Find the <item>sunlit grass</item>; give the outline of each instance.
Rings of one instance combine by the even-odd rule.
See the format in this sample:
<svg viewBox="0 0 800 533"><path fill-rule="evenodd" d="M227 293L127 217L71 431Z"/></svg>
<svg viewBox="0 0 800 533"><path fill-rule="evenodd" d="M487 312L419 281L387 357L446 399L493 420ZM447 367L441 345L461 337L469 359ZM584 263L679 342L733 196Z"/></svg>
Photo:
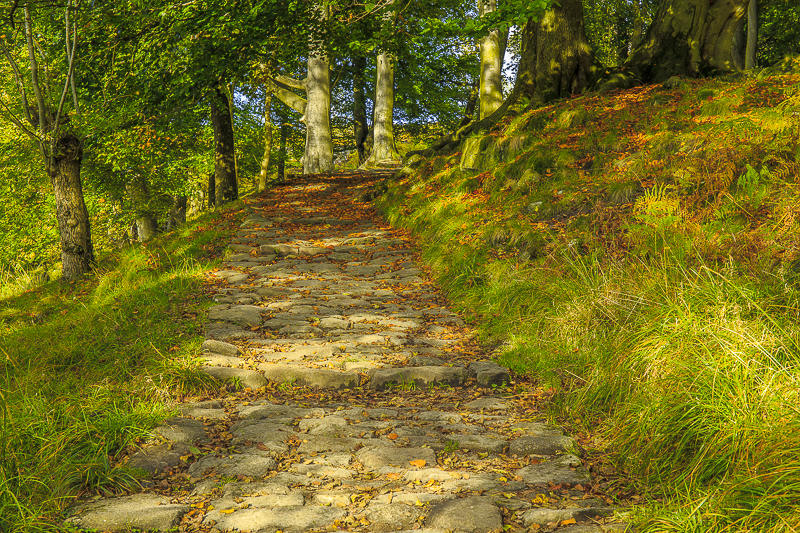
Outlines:
<svg viewBox="0 0 800 533"><path fill-rule="evenodd" d="M138 484L130 472L115 465L113 459L124 447L147 434L148 430L170 414L174 394L191 394L210 389L216 384L200 371L197 356L201 339L202 300L196 297L217 248L231 230L232 214L220 212L205 216L185 228L143 246L131 246L100 263L96 275L69 284L59 281L33 283L26 277L6 278L0 306L0 532L58 531L60 514L79 492L114 493L132 489Z"/></svg>
<svg viewBox="0 0 800 533"><path fill-rule="evenodd" d="M470 172L458 169L458 157L443 156L403 182L392 183L378 203L392 221L417 233L424 246L423 254L451 299L478 327L480 338L500 348L498 359L511 368L559 390L552 403L553 415L574 420L576 425L600 434L619 466L633 477L649 502L633 514L642 531L755 531L786 532L800 530L800 303L798 281L800 225L795 217L800 201L796 175L800 129L791 121L800 109L800 76L784 78L692 81L672 92L649 86L613 96L590 95L579 99L592 118L591 129L572 117L571 101L520 114L506 131L493 132L485 146L513 146L514 158L503 160L494 150L482 159L492 164ZM780 104L770 107L749 96L766 91ZM537 116L556 122L544 128Z"/></svg>

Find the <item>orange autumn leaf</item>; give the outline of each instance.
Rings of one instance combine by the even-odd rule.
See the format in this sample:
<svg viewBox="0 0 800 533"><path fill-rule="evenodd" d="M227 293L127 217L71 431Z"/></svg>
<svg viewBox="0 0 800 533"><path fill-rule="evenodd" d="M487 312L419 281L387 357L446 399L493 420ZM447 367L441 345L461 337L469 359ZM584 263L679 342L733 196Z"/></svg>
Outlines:
<svg viewBox="0 0 800 533"><path fill-rule="evenodd" d="M420 468L424 467L427 464L425 459L417 459L416 460L412 460L408 462L413 466Z"/></svg>
<svg viewBox="0 0 800 533"><path fill-rule="evenodd" d="M576 524L576 520L573 518L572 518L565 520L561 521L560 525L563 526Z"/></svg>
<svg viewBox="0 0 800 533"><path fill-rule="evenodd" d="M391 440L396 440L398 437L399 436L395 433L391 433L387 435L387 438Z"/></svg>

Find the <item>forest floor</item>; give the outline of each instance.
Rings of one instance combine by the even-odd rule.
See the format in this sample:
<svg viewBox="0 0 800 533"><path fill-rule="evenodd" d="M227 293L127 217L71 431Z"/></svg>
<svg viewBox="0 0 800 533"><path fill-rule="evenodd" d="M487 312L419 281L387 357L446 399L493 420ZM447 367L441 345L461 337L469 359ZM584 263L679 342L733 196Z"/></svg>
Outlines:
<svg viewBox="0 0 800 533"><path fill-rule="evenodd" d="M463 320L453 312L418 260L418 254L407 233L387 225L365 198L382 176L371 174L301 177L246 201L247 218L228 246L232 252L209 282L212 299L203 347L204 370L225 385L204 397L177 398L179 414L154 430L155 438L139 442L121 462L143 474L141 491L124 496L98 497L82 503L68 523L79 528L124 531L128 529L198 531L388 531L409 530L448 531L554 530L579 533L622 529L612 516L621 503L610 486L608 466L592 452L586 436L571 437L547 421L542 409L551 393L493 363Z"/></svg>

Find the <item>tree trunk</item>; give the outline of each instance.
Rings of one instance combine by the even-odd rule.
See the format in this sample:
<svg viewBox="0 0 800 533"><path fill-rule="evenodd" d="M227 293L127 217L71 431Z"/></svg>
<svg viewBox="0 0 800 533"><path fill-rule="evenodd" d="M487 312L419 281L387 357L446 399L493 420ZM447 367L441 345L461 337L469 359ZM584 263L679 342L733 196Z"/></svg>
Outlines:
<svg viewBox="0 0 800 533"><path fill-rule="evenodd" d="M749 0L662 0L656 13L654 20L641 44L632 52L628 65L645 81L662 81L674 75L684 75L697 76L736 70L734 39Z"/></svg>
<svg viewBox="0 0 800 533"><path fill-rule="evenodd" d="M578 93L587 88L591 81L593 60L591 49L585 34L583 9L581 0L561 0L560 6L554 6L543 15L540 21L529 21L523 30L521 56L517 83L521 85L522 93L535 101L544 102Z"/></svg>
<svg viewBox="0 0 800 533"><path fill-rule="evenodd" d="M480 105L479 118L482 119L488 116L501 106L503 101L502 80L503 52L505 39L501 35L501 31L495 28L480 43ZM479 0L479 12L481 16L494 12L497 6L497 0Z"/></svg>
<svg viewBox="0 0 800 533"><path fill-rule="evenodd" d="M207 193L207 204L209 209L213 208L215 204L216 196L215 190L216 188L216 183L215 174L211 173L213 174L209 174L208 180Z"/></svg>
<svg viewBox="0 0 800 533"><path fill-rule="evenodd" d="M263 191L266 189L273 141L273 126L271 116L272 93L270 89L266 88L265 98L264 131L264 149L259 176L258 187L258 191Z"/></svg>
<svg viewBox="0 0 800 533"><path fill-rule="evenodd" d="M290 126L282 122L280 132L280 140L278 160L277 178L280 183L285 179L285 165L287 157L287 142Z"/></svg>
<svg viewBox="0 0 800 533"><path fill-rule="evenodd" d="M330 107L331 103L330 82L330 67L324 43L319 36L312 36L309 45L309 52L307 62L306 94L307 100L305 119L306 127L306 141L303 162L303 170L305 174L321 173L330 171L333 167L333 150L330 126ZM318 0L315 10L320 23L324 23L328 17L329 6L327 0Z"/></svg>
<svg viewBox="0 0 800 533"><path fill-rule="evenodd" d="M756 67L757 39L758 39L758 0L749 0L747 22L747 40L745 58L745 68L749 70Z"/></svg>
<svg viewBox="0 0 800 533"><path fill-rule="evenodd" d="M81 180L82 144L81 140L73 134L66 133L61 135L56 144L56 148L52 162L48 169L54 191L61 248L62 275L65 280L74 279L90 271L94 261L94 257L89 216L84 199Z"/></svg>
<svg viewBox="0 0 800 533"><path fill-rule="evenodd" d="M170 211L169 224L170 231L176 229L186 222L188 199L186 195L181 195L173 197L173 205Z"/></svg>
<svg viewBox="0 0 800 533"><path fill-rule="evenodd" d="M141 176L137 176L127 183L128 194L133 204L136 223L138 242L146 242L152 239L157 233L158 227L156 218L151 208L151 199L148 185L145 179Z"/></svg>
<svg viewBox="0 0 800 533"><path fill-rule="evenodd" d="M215 165L215 205L219 207L228 202L238 198L238 188L236 177L235 149L232 120L228 99L223 88L217 85L211 96L211 121L213 126L215 151L214 155Z"/></svg>
<svg viewBox="0 0 800 533"><path fill-rule="evenodd" d="M364 73L366 69L366 58L362 56L355 56L353 60L353 104L354 138L356 147L358 154L358 160L360 166L366 159L366 150L365 143L368 131Z"/></svg>
<svg viewBox="0 0 800 533"><path fill-rule="evenodd" d="M479 97L479 88L477 82L471 89L465 108L463 118L459 124L459 128L467 125L473 120L475 112Z"/></svg>
<svg viewBox="0 0 800 533"><path fill-rule="evenodd" d="M373 127L373 144L368 163L375 165L391 165L401 160L396 148L393 130L394 84L394 60L390 53L382 52L377 57L377 67L376 90L374 104Z"/></svg>

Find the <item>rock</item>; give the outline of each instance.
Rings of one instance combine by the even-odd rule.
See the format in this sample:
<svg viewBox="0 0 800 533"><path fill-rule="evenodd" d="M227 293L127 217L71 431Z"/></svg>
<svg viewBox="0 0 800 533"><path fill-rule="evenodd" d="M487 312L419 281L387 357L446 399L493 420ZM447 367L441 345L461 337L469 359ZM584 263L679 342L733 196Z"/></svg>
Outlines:
<svg viewBox="0 0 800 533"><path fill-rule="evenodd" d="M257 507L238 509L233 512L223 513L226 509L214 509L206 514L204 523L212 524L219 530L231 530L257 532L263 532L279 530L286 532L300 532L332 526L335 521L344 517L346 513L343 509L308 505L303 506L279 507L272 508L266 507Z"/></svg>
<svg viewBox="0 0 800 533"><path fill-rule="evenodd" d="M286 244L265 244L260 246L260 251L263 253L272 254L280 256L285 256L295 254L297 254L297 248Z"/></svg>
<svg viewBox="0 0 800 533"><path fill-rule="evenodd" d="M254 454L235 454L225 457L214 455L205 456L200 459L189 467L188 472L191 477L196 478L201 477L211 470L219 476L244 476L258 478L266 475L275 468L276 464L275 460L270 457Z"/></svg>
<svg viewBox="0 0 800 533"><path fill-rule="evenodd" d="M431 466L436 465L436 456L433 450L429 448L403 448L392 446L371 446L363 448L355 453L355 458L359 461L367 468L373 470L388 466L393 466L407 468L413 468L409 461L414 461L423 460L425 465Z"/></svg>
<svg viewBox="0 0 800 533"><path fill-rule="evenodd" d="M180 457L188 453L188 447L184 444L179 444L174 446L170 444L158 444L160 445L148 446L143 448L131 456L126 466L130 468L140 470L152 475L159 473L164 472L181 464Z"/></svg>
<svg viewBox="0 0 800 533"><path fill-rule="evenodd" d="M136 494L116 498L104 499L81 507L76 516L68 519L68 523L73 524L81 528L108 531L128 531L132 529L163 531L168 531L177 525L181 518L189 509L187 505L171 504L168 498L152 494Z"/></svg>
<svg viewBox="0 0 800 533"><path fill-rule="evenodd" d="M370 502L364 512L364 516L369 522L371 531L395 531L399 529L411 528L418 520L422 514L421 510L415 506L399 504L384 504L376 502Z"/></svg>
<svg viewBox="0 0 800 533"><path fill-rule="evenodd" d="M359 383L359 375L354 372L344 372L321 368L311 368L293 365L263 364L259 366L269 381L280 383L289 383L300 386L306 386L322 388L332 388L339 389L356 387Z"/></svg>
<svg viewBox="0 0 800 533"><path fill-rule="evenodd" d="M291 433L291 428L283 424L279 424L269 421L247 419L238 421L231 426L230 431L234 438L232 443L237 444L248 442L260 443L259 449L263 451L268 451L274 454L280 454L288 451L288 445L286 441Z"/></svg>
<svg viewBox="0 0 800 533"><path fill-rule="evenodd" d="M259 372L247 369L224 367L207 366L201 368L204 372L221 381L226 382L239 380L237 381L245 388L257 389L266 385L268 380Z"/></svg>
<svg viewBox="0 0 800 533"><path fill-rule="evenodd" d="M225 367L241 367L246 363L244 359L237 357L211 353L208 353L200 355L204 365L208 366Z"/></svg>
<svg viewBox="0 0 800 533"><path fill-rule="evenodd" d="M427 386L432 384L457 386L463 384L465 373L463 368L436 366L417 367L382 368L374 371L371 376L370 385L372 389L381 390L393 385L420 385Z"/></svg>
<svg viewBox="0 0 800 533"><path fill-rule="evenodd" d="M474 410L499 411L504 411L510 409L511 405L506 401L499 398L489 397L485 397L474 400L465 404L466 408Z"/></svg>
<svg viewBox="0 0 800 533"><path fill-rule="evenodd" d="M572 519L579 520L601 516L607 516L613 513L613 508L607 507L577 507L565 509L539 508L530 509L521 514L521 519L526 528L536 524L543 525Z"/></svg>
<svg viewBox="0 0 800 533"><path fill-rule="evenodd" d="M188 418L177 417L173 417L166 420L164 424L155 428L153 432L172 442L183 443L190 444L205 439L206 437L204 424L200 421Z"/></svg>
<svg viewBox="0 0 800 533"><path fill-rule="evenodd" d="M332 317L327 317L319 320L319 327L326 329L348 329L351 325L350 321L342 318Z"/></svg>
<svg viewBox="0 0 800 533"><path fill-rule="evenodd" d="M211 339L207 339L201 344L201 349L207 352L228 356L237 356L242 352L238 346L228 343Z"/></svg>
<svg viewBox="0 0 800 533"><path fill-rule="evenodd" d="M509 444L509 454L522 456L527 455L554 455L574 450L576 446L575 440L562 434L552 435L525 436L511 440Z"/></svg>
<svg viewBox="0 0 800 533"><path fill-rule="evenodd" d="M327 490L323 490L314 494L313 498L313 502L319 505L327 506L348 507L351 503L352 492L342 492Z"/></svg>
<svg viewBox="0 0 800 533"><path fill-rule="evenodd" d="M260 326L261 322L261 315L266 310L258 306L248 305L235 305L228 308L212 308L209 312L209 320L215 320L229 322L246 327Z"/></svg>
<svg viewBox="0 0 800 533"><path fill-rule="evenodd" d="M573 485L587 483L589 480L589 475L581 465L580 459L572 455L565 455L551 461L525 467L517 471L517 475L521 477L524 482L531 485L546 485L550 484Z"/></svg>
<svg viewBox="0 0 800 533"><path fill-rule="evenodd" d="M425 522L426 526L457 532L486 533L501 532L503 527L501 511L493 502L490 497L474 496L461 499L451 500L435 505L431 510Z"/></svg>
<svg viewBox="0 0 800 533"><path fill-rule="evenodd" d="M451 440L458 444L458 449L467 450L477 452L485 452L499 454L504 452L508 444L504 438L489 436L470 434L451 434L447 436L447 441Z"/></svg>
<svg viewBox="0 0 800 533"><path fill-rule="evenodd" d="M487 387L492 386L501 386L510 381L510 375L507 369L491 361L480 361L471 363L468 367L470 374L475 376L479 385Z"/></svg>

